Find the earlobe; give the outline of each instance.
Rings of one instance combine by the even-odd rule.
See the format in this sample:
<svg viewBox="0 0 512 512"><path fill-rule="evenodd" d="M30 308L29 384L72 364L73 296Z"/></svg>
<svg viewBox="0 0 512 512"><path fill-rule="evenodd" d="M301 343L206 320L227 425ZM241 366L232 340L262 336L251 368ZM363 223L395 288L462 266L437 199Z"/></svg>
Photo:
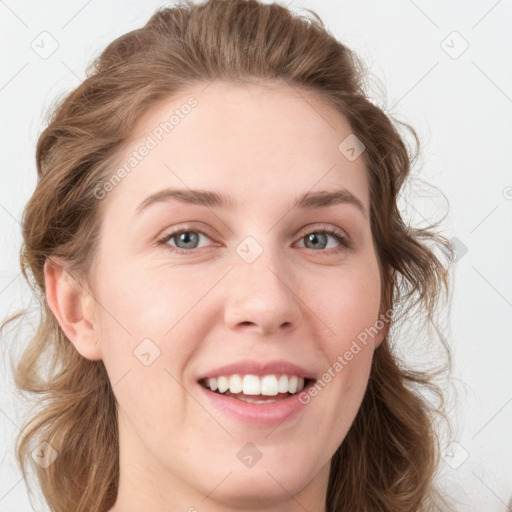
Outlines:
<svg viewBox="0 0 512 512"><path fill-rule="evenodd" d="M46 260L44 267L46 298L48 305L58 322L63 332L73 344L78 352L84 357L91 360L101 360L102 356L94 326L94 300L88 292L82 291L77 283L65 269L63 264L52 258Z"/></svg>

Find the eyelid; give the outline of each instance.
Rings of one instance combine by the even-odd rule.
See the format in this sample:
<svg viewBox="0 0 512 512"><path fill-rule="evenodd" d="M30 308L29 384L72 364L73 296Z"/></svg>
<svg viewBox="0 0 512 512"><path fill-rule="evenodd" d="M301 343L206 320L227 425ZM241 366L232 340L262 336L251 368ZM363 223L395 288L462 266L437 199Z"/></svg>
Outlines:
<svg viewBox="0 0 512 512"><path fill-rule="evenodd" d="M353 242L351 238L345 230L337 226L321 224L314 224L306 226L300 233L299 241L308 234L313 233L325 233L336 239L341 246L337 249L313 251L314 252L329 254L336 253L353 248Z"/></svg>
<svg viewBox="0 0 512 512"><path fill-rule="evenodd" d="M168 242L174 237L182 233L191 232L197 233L211 239L213 238L205 232L190 225L185 224L173 227L172 230L163 233L157 240L157 245L162 245L172 252L192 254L196 251L203 248L199 248L191 249L187 250L172 246L169 246Z"/></svg>
<svg viewBox="0 0 512 512"><path fill-rule="evenodd" d="M341 246L336 249L322 249L317 251L310 249L314 252L330 254L353 248L352 238L343 229L336 226L319 223L306 226L300 231L297 242L304 238L307 234L316 233L325 233L336 239ZM174 253L188 254L190 255L201 249L206 248L182 249L169 245L167 242L177 235L188 232L192 232L197 233L211 239L213 238L205 232L200 230L189 224L185 224L175 226L169 231L161 235L157 240L157 245L163 245L169 250Z"/></svg>
<svg viewBox="0 0 512 512"><path fill-rule="evenodd" d="M343 229L337 226L329 224L321 223L314 223L304 227L299 233L303 236L312 232L316 232L324 230L325 231L330 231L334 232L339 233L340 236L344 236L346 239L350 238L347 232Z"/></svg>

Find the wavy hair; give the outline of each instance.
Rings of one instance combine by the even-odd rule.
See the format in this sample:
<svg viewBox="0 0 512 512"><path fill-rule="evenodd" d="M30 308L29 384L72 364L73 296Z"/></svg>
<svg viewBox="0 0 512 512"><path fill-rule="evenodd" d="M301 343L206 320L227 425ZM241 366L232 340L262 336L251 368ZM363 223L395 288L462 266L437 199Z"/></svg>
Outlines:
<svg viewBox="0 0 512 512"><path fill-rule="evenodd" d="M434 253L437 247L450 256L450 244L433 225L416 229L403 221L398 205L399 193L409 177L415 156L400 129L405 128L419 146L417 133L407 124L393 119L370 100L366 87L366 72L359 58L327 30L316 13L308 9L312 16L299 15L278 4L263 4L255 0L210 0L201 5L188 2L157 10L143 27L125 34L111 42L87 69L87 78L53 107L47 125L38 138L36 153L38 184L23 213L20 261L23 274L38 298L40 309L39 325L15 365L11 362L15 385L21 391L39 398L37 410L29 412L16 441L16 457L27 482L27 467L34 469L44 497L53 512L107 512L116 500L119 476L119 450L116 400L103 362L82 357L63 333L45 298L44 264L49 258L59 258L79 285L87 286L97 247L101 214L94 190L112 171L113 163L146 109L196 84L218 80L238 83L256 81L286 83L297 91L312 91L329 102L349 123L354 134L365 145L364 157L370 185L371 229L380 267L383 311L393 308L393 324L420 311L433 326L442 292L449 296L449 265ZM327 511L428 511L449 509L435 483L440 452L437 426L445 419L444 394L434 378L450 367L451 354L440 331L447 363L429 371L409 368L396 352L393 328L375 351L365 397L349 432L333 456L325 505ZM47 468L36 463L30 452L42 442L47 442L59 455ZM23 310L4 321L3 325L23 317Z"/></svg>

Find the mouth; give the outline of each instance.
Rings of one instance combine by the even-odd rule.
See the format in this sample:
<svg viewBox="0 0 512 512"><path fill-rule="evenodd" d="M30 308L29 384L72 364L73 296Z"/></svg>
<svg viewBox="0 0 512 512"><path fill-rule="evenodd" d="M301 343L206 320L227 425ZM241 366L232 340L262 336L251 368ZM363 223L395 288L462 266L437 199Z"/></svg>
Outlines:
<svg viewBox="0 0 512 512"><path fill-rule="evenodd" d="M250 374L246 375L235 374L208 378L203 378L198 381L201 386L207 390L218 395L235 399L244 402L254 404L268 404L282 401L295 396L314 382L315 380L295 375L275 374L260 376Z"/></svg>
<svg viewBox="0 0 512 512"><path fill-rule="evenodd" d="M304 394L309 393L309 388L316 383L315 372L283 359L270 361L243 360L231 363L215 369L211 369L197 377L196 381L201 394L212 408L225 417L250 427L275 428L280 425L294 425L305 413L305 406L310 402ZM307 407L311 412L316 409Z"/></svg>

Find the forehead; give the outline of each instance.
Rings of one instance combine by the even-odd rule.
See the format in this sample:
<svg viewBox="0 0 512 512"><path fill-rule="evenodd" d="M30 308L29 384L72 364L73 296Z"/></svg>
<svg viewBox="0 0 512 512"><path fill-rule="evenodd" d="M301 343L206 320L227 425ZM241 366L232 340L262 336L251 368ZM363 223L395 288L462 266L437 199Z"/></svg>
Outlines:
<svg viewBox="0 0 512 512"><path fill-rule="evenodd" d="M110 195L109 201L127 201L131 203L168 186L193 189L228 190L230 196L239 197L242 204L245 199L258 197L263 201L271 195L288 203L306 191L346 188L356 195L368 208L368 191L366 171L363 158L349 160L338 146L353 133L347 119L322 97L313 92L292 87L285 83L263 83L237 84L214 81L210 84L201 84L157 103L139 120L130 141L120 152L111 173L124 166L126 176Z"/></svg>

